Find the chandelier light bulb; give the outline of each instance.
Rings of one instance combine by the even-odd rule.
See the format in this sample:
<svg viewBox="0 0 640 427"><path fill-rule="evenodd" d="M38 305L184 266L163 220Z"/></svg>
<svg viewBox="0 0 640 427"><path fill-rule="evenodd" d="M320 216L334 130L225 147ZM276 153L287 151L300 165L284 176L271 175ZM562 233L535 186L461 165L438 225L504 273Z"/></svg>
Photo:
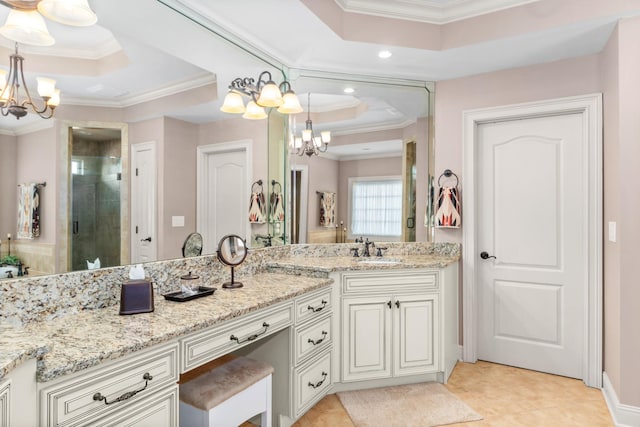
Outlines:
<svg viewBox="0 0 640 427"><path fill-rule="evenodd" d="M302 141L306 143L306 142L310 142L312 139L312 130L310 129L306 129L302 131Z"/></svg>
<svg viewBox="0 0 640 427"><path fill-rule="evenodd" d="M20 43L37 46L50 46L56 42L49 33L45 22L42 16L36 10L27 11L11 9L8 15L4 26L0 27L0 34L9 39Z"/></svg>
<svg viewBox="0 0 640 427"><path fill-rule="evenodd" d="M75 26L89 26L97 23L97 16L91 9L87 0L43 0L38 3L37 8L42 15L52 20L66 25Z"/></svg>
<svg viewBox="0 0 640 427"><path fill-rule="evenodd" d="M325 144L326 144L330 143L331 139L331 135L330 131L323 131L320 133L321 137L321 141Z"/></svg>
<svg viewBox="0 0 640 427"><path fill-rule="evenodd" d="M37 90L39 95L44 98L50 98L54 95L56 82L53 79L41 77L37 77Z"/></svg>
<svg viewBox="0 0 640 427"><path fill-rule="evenodd" d="M58 106L60 102L60 91L59 89L55 89L52 95L47 102L47 105L52 108L54 108Z"/></svg>

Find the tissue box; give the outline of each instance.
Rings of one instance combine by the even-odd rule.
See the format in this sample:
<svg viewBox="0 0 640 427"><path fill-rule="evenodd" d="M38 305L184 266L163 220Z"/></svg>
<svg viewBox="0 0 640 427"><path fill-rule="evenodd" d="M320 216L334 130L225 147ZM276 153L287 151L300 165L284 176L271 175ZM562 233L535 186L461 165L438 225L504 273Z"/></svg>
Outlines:
<svg viewBox="0 0 640 427"><path fill-rule="evenodd" d="M145 279L141 280L131 280L123 283L121 287L120 310L119 315L125 315L152 312L154 311L154 306L153 287L151 281Z"/></svg>

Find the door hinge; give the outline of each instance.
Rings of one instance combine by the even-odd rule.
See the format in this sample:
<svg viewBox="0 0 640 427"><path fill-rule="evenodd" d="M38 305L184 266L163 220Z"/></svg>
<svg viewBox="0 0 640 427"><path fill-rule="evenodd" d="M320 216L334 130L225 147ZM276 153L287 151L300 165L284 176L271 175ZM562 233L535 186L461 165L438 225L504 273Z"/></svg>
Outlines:
<svg viewBox="0 0 640 427"><path fill-rule="evenodd" d="M138 226L135 226L135 233L138 234Z"/></svg>
<svg viewBox="0 0 640 427"><path fill-rule="evenodd" d="M136 168L135 171L135 176L138 176L138 168Z"/></svg>

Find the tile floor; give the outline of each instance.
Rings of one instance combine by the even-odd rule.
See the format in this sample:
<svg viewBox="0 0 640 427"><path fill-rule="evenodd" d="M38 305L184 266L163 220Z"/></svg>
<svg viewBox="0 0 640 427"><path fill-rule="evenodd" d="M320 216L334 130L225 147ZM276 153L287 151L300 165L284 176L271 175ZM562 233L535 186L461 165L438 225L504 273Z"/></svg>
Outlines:
<svg viewBox="0 0 640 427"><path fill-rule="evenodd" d="M446 387L485 418L481 421L455 424L450 426L473 427L477 426L508 427L522 426L531 427L589 427L614 426L600 390L586 387L581 381L553 375L484 362L474 364L458 363L452 374ZM328 395L317 404L295 423L294 427L351 427L353 424L336 396Z"/></svg>

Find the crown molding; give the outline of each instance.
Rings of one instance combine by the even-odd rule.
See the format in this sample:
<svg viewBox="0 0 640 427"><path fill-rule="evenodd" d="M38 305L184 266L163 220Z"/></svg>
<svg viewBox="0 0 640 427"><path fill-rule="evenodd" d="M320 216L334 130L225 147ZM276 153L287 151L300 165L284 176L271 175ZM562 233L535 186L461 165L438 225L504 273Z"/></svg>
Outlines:
<svg viewBox="0 0 640 427"><path fill-rule="evenodd" d="M38 121L34 121L20 126L13 129L0 129L0 135L15 136L20 136L43 130L48 129L54 127L55 123L56 123L55 119L39 119Z"/></svg>
<svg viewBox="0 0 640 427"><path fill-rule="evenodd" d="M64 103L69 105L114 108L124 108L146 102L153 101L157 99L181 93L189 90L196 89L209 84L213 84L217 82L216 76L210 73L206 73L194 78L190 78L179 82L146 92L123 98L119 100L114 100L67 98L64 99Z"/></svg>
<svg viewBox="0 0 640 427"><path fill-rule="evenodd" d="M376 132L390 130L401 129L411 125L415 123L415 120L406 120L402 122L385 123L368 126L363 126L355 128L351 128L347 130L339 131L331 131L332 135L339 136L372 132Z"/></svg>
<svg viewBox="0 0 640 427"><path fill-rule="evenodd" d="M534 2L540 0L455 0L445 2L441 0L335 0L341 9L348 12L427 23L434 24L444 24L474 17Z"/></svg>
<svg viewBox="0 0 640 427"><path fill-rule="evenodd" d="M57 46L56 45L44 47L32 46L24 44L19 44L20 54L36 55L52 57L59 57L79 59L90 60L99 60L115 53L122 51L122 47L114 37L101 43L101 44L85 48L76 48ZM13 51L16 43L3 37L0 40L0 46Z"/></svg>

